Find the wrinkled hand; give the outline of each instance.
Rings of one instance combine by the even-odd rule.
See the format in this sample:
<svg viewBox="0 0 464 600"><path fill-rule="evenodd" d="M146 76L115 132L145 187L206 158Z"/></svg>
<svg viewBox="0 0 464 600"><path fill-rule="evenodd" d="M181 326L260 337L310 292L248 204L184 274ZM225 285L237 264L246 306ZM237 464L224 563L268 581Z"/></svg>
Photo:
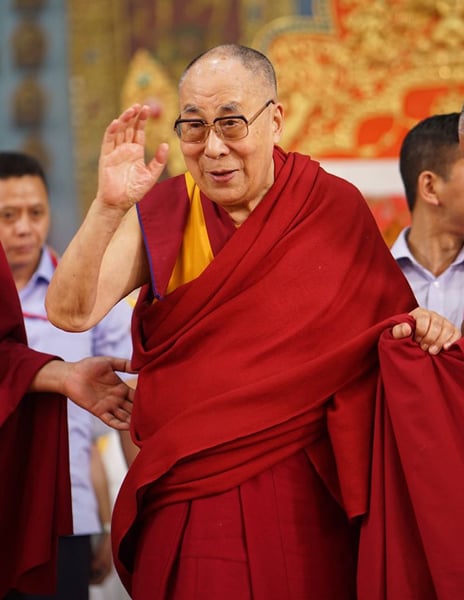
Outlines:
<svg viewBox="0 0 464 600"><path fill-rule="evenodd" d="M128 429L131 415L134 390L121 380L115 371L131 373L129 360L101 356L86 358L74 363L67 363L69 370L65 381L66 395L73 401L99 418L106 424L118 430Z"/></svg>
<svg viewBox="0 0 464 600"><path fill-rule="evenodd" d="M442 349L446 350L462 336L460 330L444 317L433 311L418 307L409 313L416 321L414 336L414 340L419 344L422 350L427 351L431 354L438 354ZM412 333L412 327L407 323L402 323L393 327L392 332L394 338L398 339L410 336Z"/></svg>
<svg viewBox="0 0 464 600"><path fill-rule="evenodd" d="M101 584L104 580L111 572L113 563L112 558L112 552L110 535L105 533L100 536L98 543L93 553L91 567L90 584L96 585Z"/></svg>
<svg viewBox="0 0 464 600"><path fill-rule="evenodd" d="M99 164L99 179L97 197L104 205L126 211L143 197L146 192L154 185L160 176L167 161L168 147L166 143L160 144L154 158L149 163L145 165L145 129L150 113L149 107L138 104L134 104L123 112L120 116L112 121L105 131L101 148Z"/></svg>

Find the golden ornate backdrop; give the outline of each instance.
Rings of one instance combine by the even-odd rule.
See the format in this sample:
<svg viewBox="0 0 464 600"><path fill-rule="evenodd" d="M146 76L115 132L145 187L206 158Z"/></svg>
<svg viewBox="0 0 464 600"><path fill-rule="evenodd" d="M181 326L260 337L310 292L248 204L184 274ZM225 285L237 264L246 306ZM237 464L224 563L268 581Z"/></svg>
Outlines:
<svg viewBox="0 0 464 600"><path fill-rule="evenodd" d="M280 97L287 109L283 144L287 147L321 157L397 157L400 143L406 131L420 119L432 113L460 110L464 95L464 62L461 57L464 47L464 3L451 0L391 0L387 1L339 0L331 3L331 11L324 10L315 21L319 23L318 31L311 21L291 17L274 21L266 25L254 41L272 60L278 72L280 85Z"/></svg>
<svg viewBox="0 0 464 600"><path fill-rule="evenodd" d="M78 0L70 0L70 15L73 117L76 136L76 158L78 185L83 208L87 206L94 195L99 144L104 127L124 107L134 101L148 102L152 107L148 152L153 153L159 141L171 141L170 174L183 170L183 162L172 132L172 123L177 114L176 80L191 58L215 44L230 41L251 45L265 52L275 64L279 82L279 95L286 108L286 122L282 144L285 148L307 153L318 159L368 159L373 169L377 159L397 159L400 143L406 131L419 120L432 113L459 111L464 97L464 63L461 58L464 47L464 3L454 0L312 0L312 16L299 14L300 2L289 0L274 2L267 0L171 0L105 0L89 4L84 12ZM368 199L388 242L407 221L406 206L400 194L387 194Z"/></svg>

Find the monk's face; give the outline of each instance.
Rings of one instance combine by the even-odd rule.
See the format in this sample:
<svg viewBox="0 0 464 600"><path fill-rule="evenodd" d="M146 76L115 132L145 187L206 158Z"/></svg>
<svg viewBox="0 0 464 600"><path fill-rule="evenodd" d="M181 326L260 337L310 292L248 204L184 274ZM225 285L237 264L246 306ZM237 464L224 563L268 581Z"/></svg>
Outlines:
<svg viewBox="0 0 464 600"><path fill-rule="evenodd" d="M246 137L232 142L220 138L212 127L204 143L180 142L187 167L199 187L209 199L222 206L233 216L238 215L237 222L241 221L240 215L245 216L257 205L274 181L273 148L280 138L283 119L282 106L277 102L268 106L250 126ZM276 100L273 88L262 76L250 72L239 61L221 55L203 58L189 70L179 88L181 118L198 118L210 123L218 117L243 115L248 120L271 99Z"/></svg>
<svg viewBox="0 0 464 600"><path fill-rule="evenodd" d="M0 240L3 246L14 277L20 272L23 279L25 272L30 277L38 266L42 247L48 234L50 222L48 195L45 185L39 176L28 175L19 177L12 177L5 179L0 179Z"/></svg>

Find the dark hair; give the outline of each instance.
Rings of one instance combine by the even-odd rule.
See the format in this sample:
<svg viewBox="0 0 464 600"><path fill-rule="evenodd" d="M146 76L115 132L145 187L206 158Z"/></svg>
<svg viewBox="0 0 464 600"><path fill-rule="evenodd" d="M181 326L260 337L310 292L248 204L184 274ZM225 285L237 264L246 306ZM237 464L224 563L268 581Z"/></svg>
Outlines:
<svg viewBox="0 0 464 600"><path fill-rule="evenodd" d="M45 187L48 188L47 182L44 170L38 160L32 156L21 152L16 152L0 151L0 179L7 179L13 177L21 177L30 175L40 177L44 183Z"/></svg>
<svg viewBox="0 0 464 600"><path fill-rule="evenodd" d="M399 166L408 205L411 212L414 207L417 190L417 183L420 173L426 170L431 171L446 180L452 166L460 156L458 130L459 112L434 115L419 122L406 135L401 145Z"/></svg>
<svg viewBox="0 0 464 600"><path fill-rule="evenodd" d="M277 96L277 83L275 71L271 62L264 54L257 50L246 46L235 44L224 44L212 48L202 53L192 60L185 69L180 78L179 85L182 83L189 70L199 61L208 55L221 54L225 55L230 58L237 59L247 69L251 72L264 78L264 79L274 91Z"/></svg>

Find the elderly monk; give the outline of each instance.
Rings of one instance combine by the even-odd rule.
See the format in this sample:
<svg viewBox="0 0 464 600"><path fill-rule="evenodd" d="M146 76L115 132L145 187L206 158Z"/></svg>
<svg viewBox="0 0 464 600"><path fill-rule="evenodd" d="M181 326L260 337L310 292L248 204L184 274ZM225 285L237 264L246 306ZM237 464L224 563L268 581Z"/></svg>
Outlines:
<svg viewBox="0 0 464 600"><path fill-rule="evenodd" d="M2 291L0 317L0 475L2 483L2 493L0 497L0 538L4 543L0 545L0 598L10 590L43 594L54 590L58 536L72 533L71 504L67 442L66 395L116 429L127 429L129 420L132 392L114 371L129 370L128 361L106 357L89 358L73 363L65 362L52 355L41 353L28 348L21 309L13 279L2 247L0 245L0 283Z"/></svg>
<svg viewBox="0 0 464 600"><path fill-rule="evenodd" d="M395 337L413 336L431 356L451 346L460 333L439 315L417 308L413 294L382 239L365 201L354 186L324 171L316 161L278 147L284 120L272 63L255 49L225 44L205 52L186 68L179 85L180 113L175 125L188 172L158 183L169 149L162 143L151 163L144 162L144 131L150 108L133 105L107 127L102 144L97 195L82 225L62 258L50 287L47 302L49 317L57 326L80 331L92 326L121 298L141 285L133 322L134 351L133 366L139 373L131 429L140 450L120 490L113 517L113 545L118 572L133 599L252 599L354 599L358 517L366 512L372 417L377 376L377 342L381 332L391 327Z"/></svg>

